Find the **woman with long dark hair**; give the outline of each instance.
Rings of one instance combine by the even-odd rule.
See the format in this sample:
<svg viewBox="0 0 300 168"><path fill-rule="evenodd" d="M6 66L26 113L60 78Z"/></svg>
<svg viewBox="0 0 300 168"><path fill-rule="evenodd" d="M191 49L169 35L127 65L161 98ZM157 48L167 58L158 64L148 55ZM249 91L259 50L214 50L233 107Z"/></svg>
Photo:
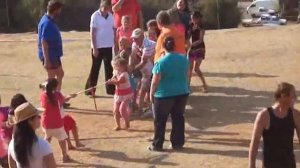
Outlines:
<svg viewBox="0 0 300 168"><path fill-rule="evenodd" d="M55 161L52 150L48 142L41 138L39 138L34 131L40 127L40 118L38 110L34 106L29 103L25 103L15 108L14 121L10 124L14 124L14 131L13 138L9 145L8 149L9 159L9 164L10 168L55 168L56 166Z"/></svg>
<svg viewBox="0 0 300 168"><path fill-rule="evenodd" d="M17 93L19 94L14 95L11 100L10 106L9 115L14 115L14 110L20 105L24 103L28 102L23 94Z"/></svg>
<svg viewBox="0 0 300 168"><path fill-rule="evenodd" d="M187 38L188 35L187 32L189 26L190 20L190 10L188 4L188 0L177 0L174 4L172 8L168 10L168 12L170 16L172 21L179 31L186 35L184 36Z"/></svg>

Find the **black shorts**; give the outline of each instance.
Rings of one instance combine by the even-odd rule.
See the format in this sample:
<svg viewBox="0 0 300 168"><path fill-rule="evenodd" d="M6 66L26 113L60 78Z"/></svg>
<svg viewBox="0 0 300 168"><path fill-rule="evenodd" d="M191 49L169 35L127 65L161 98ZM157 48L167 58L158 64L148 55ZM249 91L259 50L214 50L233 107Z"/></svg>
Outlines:
<svg viewBox="0 0 300 168"><path fill-rule="evenodd" d="M49 69L57 69L62 65L61 60L59 57L58 59L54 59L50 60L51 66L50 68L46 68ZM41 59L42 64L44 67L44 61L45 63L44 59Z"/></svg>

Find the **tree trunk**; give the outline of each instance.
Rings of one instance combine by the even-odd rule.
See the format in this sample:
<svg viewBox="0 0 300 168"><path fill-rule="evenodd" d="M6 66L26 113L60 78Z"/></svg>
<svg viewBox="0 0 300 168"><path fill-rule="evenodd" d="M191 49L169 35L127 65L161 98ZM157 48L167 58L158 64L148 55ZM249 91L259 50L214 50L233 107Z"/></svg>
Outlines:
<svg viewBox="0 0 300 168"><path fill-rule="evenodd" d="M5 1L6 5L6 10L7 24L8 29L10 26L10 20L9 9L9 5L8 0Z"/></svg>

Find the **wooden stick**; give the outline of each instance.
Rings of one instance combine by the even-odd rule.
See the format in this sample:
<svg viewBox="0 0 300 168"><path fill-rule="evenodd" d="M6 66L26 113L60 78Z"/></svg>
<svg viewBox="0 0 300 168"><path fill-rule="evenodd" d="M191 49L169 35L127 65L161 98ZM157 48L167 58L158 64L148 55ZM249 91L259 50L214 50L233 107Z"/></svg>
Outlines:
<svg viewBox="0 0 300 168"><path fill-rule="evenodd" d="M85 90L80 91L74 94L78 95L92 90L106 84L107 83L101 83L103 84L99 84L93 87L91 87Z"/></svg>
<svg viewBox="0 0 300 168"><path fill-rule="evenodd" d="M98 110L96 102L95 90L94 88L92 92L94 104L96 112L98 112Z"/></svg>

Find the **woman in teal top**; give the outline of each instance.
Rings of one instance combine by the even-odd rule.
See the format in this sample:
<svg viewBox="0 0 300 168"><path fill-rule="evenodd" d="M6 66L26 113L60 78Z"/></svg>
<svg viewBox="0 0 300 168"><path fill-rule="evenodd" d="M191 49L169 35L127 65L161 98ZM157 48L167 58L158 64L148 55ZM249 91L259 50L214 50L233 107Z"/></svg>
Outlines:
<svg viewBox="0 0 300 168"><path fill-rule="evenodd" d="M186 57L182 55L173 52L175 47L175 41L171 36L165 39L164 47L166 51L166 55L161 58L155 65L153 69L153 76L151 88L151 100L153 104L155 133L153 142L149 149L149 150L154 151L162 151L164 141L166 124L169 114L171 114L172 122L172 128L171 135L170 139L172 144L171 145L173 149L182 149L185 141L184 130L185 130L184 123L184 116L183 116L189 93L188 79L189 69L189 63Z"/></svg>

